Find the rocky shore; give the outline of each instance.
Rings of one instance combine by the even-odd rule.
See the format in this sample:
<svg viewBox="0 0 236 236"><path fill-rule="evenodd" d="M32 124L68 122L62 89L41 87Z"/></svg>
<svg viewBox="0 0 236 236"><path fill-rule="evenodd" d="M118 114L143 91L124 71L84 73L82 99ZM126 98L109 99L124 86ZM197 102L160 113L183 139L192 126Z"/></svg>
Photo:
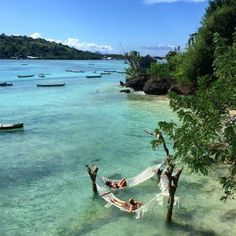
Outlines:
<svg viewBox="0 0 236 236"><path fill-rule="evenodd" d="M168 78L164 78L160 80L158 80L154 78L149 78L149 76L145 75L140 78L136 78L130 79L125 82L120 81L120 85L123 87L131 88L135 91L142 91L150 95L165 95L170 91L172 91L180 95L191 95L195 93L195 89L193 86L183 85L177 84L175 80ZM121 92L126 92L130 93L130 89L122 89Z"/></svg>

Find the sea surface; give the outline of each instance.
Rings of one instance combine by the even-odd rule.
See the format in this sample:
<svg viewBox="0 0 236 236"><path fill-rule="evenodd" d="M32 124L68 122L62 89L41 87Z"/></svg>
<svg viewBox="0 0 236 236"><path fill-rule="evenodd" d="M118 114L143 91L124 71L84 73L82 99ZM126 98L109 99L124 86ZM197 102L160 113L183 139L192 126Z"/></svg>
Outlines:
<svg viewBox="0 0 236 236"><path fill-rule="evenodd" d="M220 197L223 193L218 181L220 172L215 169L209 177L192 174L185 168L180 180L176 195L180 197L180 205L174 209L173 224L169 225L165 222L166 210L166 201L163 207L156 205L148 211L143 219L136 220L134 215L123 212L114 207L104 208L105 201L92 193L90 180L84 165L94 163L99 167L99 175L117 178L135 176L147 167L161 162L166 157L162 149L152 150L150 143L151 139L143 130L153 131L157 127L158 121L167 120L176 120L175 114L170 110L167 97L149 96L138 93L124 94L119 92L119 80L125 81L124 74L116 72L124 71L126 65L121 61L76 61L0 60L0 82L11 82L14 86L6 87L0 87L0 123L11 123L24 122L24 130L16 132L0 132L0 236L50 235L117 236L135 235L139 236L176 235L236 235L236 206L235 201L221 202ZM131 197L145 202L153 198L159 191L156 177L136 187L116 193L119 198L126 200ZM65 87L46 88L36 87L36 83L62 83L66 83ZM110 75L104 75L100 78L87 79L85 74L95 74L105 70L114 70ZM66 69L84 69L86 73L78 73L66 72ZM36 74L31 78L17 78L17 75ZM41 73L48 74L42 78L37 75ZM172 144L167 138L167 143L170 149Z"/></svg>

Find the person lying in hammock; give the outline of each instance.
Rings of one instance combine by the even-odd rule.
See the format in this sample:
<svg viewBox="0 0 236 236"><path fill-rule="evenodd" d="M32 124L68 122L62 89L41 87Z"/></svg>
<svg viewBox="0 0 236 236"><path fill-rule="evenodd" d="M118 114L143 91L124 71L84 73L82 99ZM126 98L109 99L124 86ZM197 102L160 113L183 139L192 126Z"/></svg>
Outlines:
<svg viewBox="0 0 236 236"><path fill-rule="evenodd" d="M128 210L128 212L130 212L134 211L139 208L139 207L143 205L143 203L135 200L136 199L130 198L128 201L128 202L117 199L116 200L115 198L111 200L113 203Z"/></svg>
<svg viewBox="0 0 236 236"><path fill-rule="evenodd" d="M109 180L108 180L104 183L111 188L116 188L117 189L122 188L127 186L127 182L123 177L123 179L118 182L119 183Z"/></svg>

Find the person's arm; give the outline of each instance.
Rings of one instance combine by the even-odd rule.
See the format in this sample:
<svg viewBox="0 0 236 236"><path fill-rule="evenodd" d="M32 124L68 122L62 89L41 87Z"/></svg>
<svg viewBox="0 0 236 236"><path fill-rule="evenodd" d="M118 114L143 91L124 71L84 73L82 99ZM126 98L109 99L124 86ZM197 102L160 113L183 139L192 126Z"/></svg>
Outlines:
<svg viewBox="0 0 236 236"><path fill-rule="evenodd" d="M132 212L134 209L134 205L130 205L128 212Z"/></svg>

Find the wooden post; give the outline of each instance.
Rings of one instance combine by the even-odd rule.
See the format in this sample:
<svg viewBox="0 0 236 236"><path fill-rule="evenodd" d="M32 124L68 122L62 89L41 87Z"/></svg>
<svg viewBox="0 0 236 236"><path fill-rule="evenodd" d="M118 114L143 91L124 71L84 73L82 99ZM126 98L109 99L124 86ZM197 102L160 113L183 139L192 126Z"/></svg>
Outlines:
<svg viewBox="0 0 236 236"><path fill-rule="evenodd" d="M87 165L86 164L86 168L89 175L91 179L92 183L92 188L93 192L97 193L96 179L98 170L98 167L94 166L94 168L92 169Z"/></svg>

